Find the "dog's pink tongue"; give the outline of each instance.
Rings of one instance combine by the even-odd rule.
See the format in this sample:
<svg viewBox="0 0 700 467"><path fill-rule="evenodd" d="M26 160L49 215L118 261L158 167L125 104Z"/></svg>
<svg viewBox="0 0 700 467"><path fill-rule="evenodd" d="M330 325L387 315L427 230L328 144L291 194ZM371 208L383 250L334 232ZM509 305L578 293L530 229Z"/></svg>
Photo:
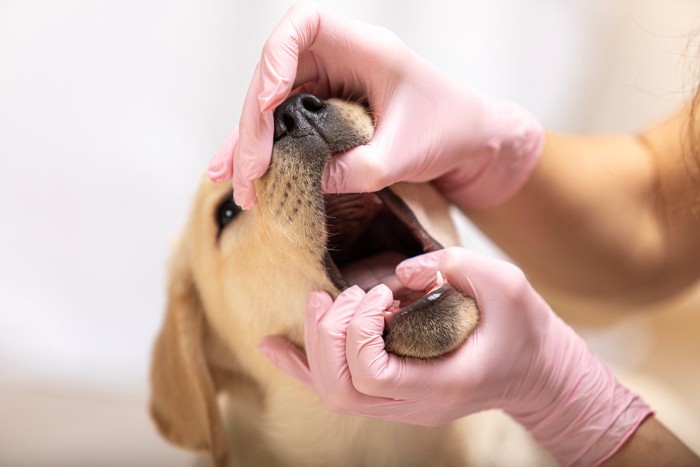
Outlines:
<svg viewBox="0 0 700 467"><path fill-rule="evenodd" d="M406 290L404 286L399 282L395 275L395 268L398 263L406 259L406 256L395 252L384 252L371 257L360 260L347 265L341 271L343 276L350 285L357 285L366 291L381 283L385 284L391 289L395 296L405 294Z"/></svg>
<svg viewBox="0 0 700 467"><path fill-rule="evenodd" d="M395 267L407 257L397 252L384 252L371 257L360 260L345 266L341 271L343 276L350 285L356 285L366 291L380 284L385 284L391 289L395 300L395 308L409 304L414 302L425 295L426 291L416 291L406 288L398 279L395 274Z"/></svg>
<svg viewBox="0 0 700 467"><path fill-rule="evenodd" d="M436 280L421 291L408 289L399 281L395 274L395 266L406 258L404 255L394 252L385 252L357 261L346 266L341 271L343 276L350 285L356 285L367 291L379 284L386 284L393 292L394 302L389 309L385 311L385 318L389 326L392 319L392 315L404 308L443 286L446 282L438 271Z"/></svg>

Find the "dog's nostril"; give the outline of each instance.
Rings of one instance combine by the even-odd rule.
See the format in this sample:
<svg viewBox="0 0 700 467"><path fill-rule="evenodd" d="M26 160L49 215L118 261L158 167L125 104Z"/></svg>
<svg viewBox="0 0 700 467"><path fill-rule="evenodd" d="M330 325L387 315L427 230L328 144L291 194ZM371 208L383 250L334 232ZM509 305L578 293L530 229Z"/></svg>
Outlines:
<svg viewBox="0 0 700 467"><path fill-rule="evenodd" d="M282 116L282 121L287 133L290 133L294 131L297 127L296 118L295 120L294 116L289 113L285 112Z"/></svg>
<svg viewBox="0 0 700 467"><path fill-rule="evenodd" d="M304 109L310 112L316 113L323 109L324 105L316 96L310 95L304 95L301 100L301 103Z"/></svg>

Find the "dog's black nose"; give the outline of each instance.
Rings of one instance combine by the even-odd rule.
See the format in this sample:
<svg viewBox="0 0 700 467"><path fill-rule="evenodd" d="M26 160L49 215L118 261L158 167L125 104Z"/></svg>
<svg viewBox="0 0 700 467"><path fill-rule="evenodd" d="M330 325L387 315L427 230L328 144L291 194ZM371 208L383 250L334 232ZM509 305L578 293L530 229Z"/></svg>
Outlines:
<svg viewBox="0 0 700 467"><path fill-rule="evenodd" d="M290 97L274 110L274 139L276 141L287 135L297 138L317 133L322 126L327 113L327 108L325 103L315 96L310 94L297 94Z"/></svg>

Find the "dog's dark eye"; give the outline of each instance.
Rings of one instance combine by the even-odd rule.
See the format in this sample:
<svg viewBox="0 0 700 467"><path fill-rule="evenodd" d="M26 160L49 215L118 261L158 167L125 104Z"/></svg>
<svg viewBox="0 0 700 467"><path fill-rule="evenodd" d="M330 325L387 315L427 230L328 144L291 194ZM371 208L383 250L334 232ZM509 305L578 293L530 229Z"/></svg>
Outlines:
<svg viewBox="0 0 700 467"><path fill-rule="evenodd" d="M242 210L234 201L232 195L223 201L218 208L216 216L217 224L220 231L224 229L237 215Z"/></svg>

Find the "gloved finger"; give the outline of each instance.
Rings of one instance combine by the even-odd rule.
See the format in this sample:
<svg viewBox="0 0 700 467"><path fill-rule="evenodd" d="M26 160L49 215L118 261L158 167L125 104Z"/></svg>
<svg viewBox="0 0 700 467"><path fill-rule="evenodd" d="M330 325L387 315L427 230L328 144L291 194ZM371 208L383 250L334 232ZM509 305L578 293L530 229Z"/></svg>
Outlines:
<svg viewBox="0 0 700 467"><path fill-rule="evenodd" d="M268 156L267 145L259 145L261 153L249 155L245 153L235 155L238 136L238 127L235 136L237 142L232 146L226 143L210 163L210 178L215 181L224 180L232 175L227 177L219 175L220 172L227 175L230 171L234 172L233 181L234 197L238 205L247 210L253 207L255 200L255 194L253 180L263 175L269 166L271 159L271 142ZM257 128L264 128L260 138L266 138L266 141L272 141L267 133L274 133L274 119L263 114L262 123L258 123ZM312 69L313 58L309 56L303 61L305 70L301 76L305 79L312 79L315 75ZM272 122L273 127L272 131L266 128ZM255 111L251 110L253 116L250 118L255 118ZM239 166L233 171L233 165ZM257 131L252 128L246 131ZM253 108L249 103L248 108ZM312 81L306 84L311 85ZM299 65L302 66L302 60Z"/></svg>
<svg viewBox="0 0 700 467"><path fill-rule="evenodd" d="M414 290L422 290L435 283L438 271L449 284L470 296L476 298L476 293L470 277L474 270L474 264L478 255L459 247L451 247L407 259L400 263L395 270L397 278L405 286Z"/></svg>
<svg viewBox="0 0 700 467"><path fill-rule="evenodd" d="M254 72L244 103L239 125L242 137L234 152L234 175L233 187L236 201L243 209L251 209L255 198L252 181L263 175L270 164L274 130L272 110L289 95L295 78L299 53L309 45L318 26L318 11L313 4L298 4L291 8L273 31L265 45L259 62ZM309 70L308 58L305 62L304 70Z"/></svg>
<svg viewBox="0 0 700 467"><path fill-rule="evenodd" d="M238 171L234 169L233 176L233 193L236 204L245 210L251 209L253 207L255 200L254 182L247 179Z"/></svg>
<svg viewBox="0 0 700 467"><path fill-rule="evenodd" d="M233 154L238 141L238 127L236 127L228 136L222 146L217 151L209 163L207 172L210 179L214 182L218 183L231 178L233 174Z"/></svg>
<svg viewBox="0 0 700 467"><path fill-rule="evenodd" d="M430 397L434 384L442 374L458 370L446 367L455 364L446 360L429 361L403 358L388 354L385 350L385 344L383 340L384 320L383 311L389 308L393 300L392 291L385 286L380 285L370 291L357 309L347 328L346 354L353 385L359 392L369 397L373 405L364 409L365 414L383 413L390 404L385 401L390 400L406 405L413 401L424 401ZM402 414L409 407L402 407L398 411Z"/></svg>
<svg viewBox="0 0 700 467"><path fill-rule="evenodd" d="M358 54L364 57L381 56L379 62L383 65L387 44L378 44L378 37L385 38L388 34L379 34L379 28L322 10L313 3L301 2L291 8L277 26L266 42L261 58L261 75L259 85L258 103L261 111L269 111L281 103L293 89L304 87L313 81L320 85L314 88L321 98L336 96L351 97L346 93L356 93L361 89L367 91L366 86L359 86L358 73L345 63L349 56Z"/></svg>
<svg viewBox="0 0 700 467"><path fill-rule="evenodd" d="M395 267L396 276L403 285L413 290L424 290L433 283L436 279L438 271L442 273L441 268L444 268L446 261L447 250L443 249L438 251L416 256L403 261Z"/></svg>
<svg viewBox="0 0 700 467"><path fill-rule="evenodd" d="M234 172L238 171L247 180L254 180L262 176L270 165L274 135L274 123L272 111L260 113L250 102L245 102L239 124L239 142L234 153Z"/></svg>
<svg viewBox="0 0 700 467"><path fill-rule="evenodd" d="M396 138L400 138L403 133L399 122L395 119L383 117L379 119L372 139L366 144L352 149L344 153L336 154L328 161L323 178L323 190L328 193L347 193L370 192L378 191L400 180L408 181L405 167L399 161L406 158L407 154L402 153L397 155L394 151L396 146ZM373 112L383 115L386 111L384 107L374 108Z"/></svg>
<svg viewBox="0 0 700 467"><path fill-rule="evenodd" d="M385 344L383 339L384 323L384 311L390 308L393 302L393 295L391 289L384 285L379 285L369 291L359 306L349 323L347 328L346 353L348 364L352 377L353 384L358 391L373 396L373 384L377 376L383 373L386 369L389 356L385 349Z"/></svg>
<svg viewBox="0 0 700 467"><path fill-rule="evenodd" d="M319 319L329 310L333 307L334 303L332 297L327 293L323 291L314 291L309 294L306 302L304 324L304 328L305 342L309 353L313 353L317 342L317 328Z"/></svg>
<svg viewBox="0 0 700 467"><path fill-rule="evenodd" d="M326 407L344 413L356 414L365 409L373 406L373 402L363 395L357 392L353 385L346 359L346 328L355 310L366 294L358 287L354 286L340 294L334 303L326 292L314 292L309 295L305 317L305 339L309 366L314 387Z"/></svg>
<svg viewBox="0 0 700 467"><path fill-rule="evenodd" d="M253 180L260 177L269 167L271 157L274 129L271 112L261 113L258 108L253 89L256 85L260 71L259 64L254 73L249 90L244 103L239 123L239 139L234 151L233 187L235 201L244 209L251 209L255 198Z"/></svg>
<svg viewBox="0 0 700 467"><path fill-rule="evenodd" d="M295 78L292 90L302 87L310 83L315 82L319 79L319 73L317 57L309 51L302 51L299 56ZM267 105L264 109L268 109Z"/></svg>
<svg viewBox="0 0 700 467"><path fill-rule="evenodd" d="M378 191L396 181L390 177L396 174L389 174L383 162L382 148L377 146L376 143L371 143L354 148L346 153L334 155L328 162L323 177L322 191L329 193L357 193Z"/></svg>
<svg viewBox="0 0 700 467"><path fill-rule="evenodd" d="M308 360L314 386L324 404L328 407L342 413L387 418L396 404L402 404L406 402L392 399L368 396L357 391L353 384L353 378L348 367L346 358L346 332L348 324L367 295L359 287L355 286L343 292L333 303L329 295L323 292L310 293L305 320L305 335ZM387 301L386 294L375 293L368 298L369 308L376 308Z"/></svg>
<svg viewBox="0 0 700 467"><path fill-rule="evenodd" d="M383 358L379 355L385 352L382 336L384 328L384 311L390 308L393 303L393 294L390 288L385 285L380 284L369 291L357 308L347 327L346 350L348 361L351 367L359 361L367 362L376 358ZM360 375L353 371L353 377Z"/></svg>
<svg viewBox="0 0 700 467"><path fill-rule="evenodd" d="M350 379L347 369L345 351L345 332L348 324L356 308L361 302L365 294L359 287L353 286L340 294L334 302L326 292L313 292L309 295L305 317L305 338L308 358L310 367L315 377L320 377L324 375L333 374L333 381L342 381Z"/></svg>
<svg viewBox="0 0 700 467"><path fill-rule="evenodd" d="M264 356L280 369L289 375L295 378L313 390L314 388L313 382L305 353L297 346L283 337L279 336L266 336L258 343L258 348Z"/></svg>
<svg viewBox="0 0 700 467"><path fill-rule="evenodd" d="M275 28L264 45L260 61L260 80L257 84L255 95L258 107L262 111L268 111L279 105L294 87L300 54L307 49L314 41L320 25L320 14L317 6L312 3L300 2L291 7ZM253 91L252 87L249 93Z"/></svg>
<svg viewBox="0 0 700 467"><path fill-rule="evenodd" d="M499 302L512 296L520 296L526 288L531 288L522 271L516 266L509 262L480 255L460 247L452 247L408 259L399 264L396 268L396 277L407 287L419 290L432 282L439 270L446 281L454 287L473 298L479 303L495 300Z"/></svg>

